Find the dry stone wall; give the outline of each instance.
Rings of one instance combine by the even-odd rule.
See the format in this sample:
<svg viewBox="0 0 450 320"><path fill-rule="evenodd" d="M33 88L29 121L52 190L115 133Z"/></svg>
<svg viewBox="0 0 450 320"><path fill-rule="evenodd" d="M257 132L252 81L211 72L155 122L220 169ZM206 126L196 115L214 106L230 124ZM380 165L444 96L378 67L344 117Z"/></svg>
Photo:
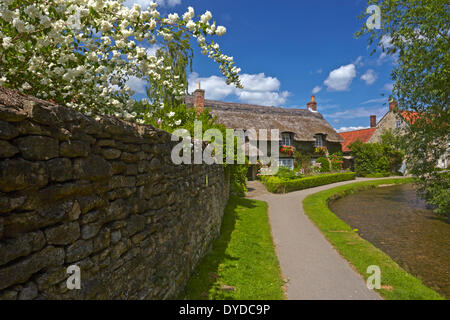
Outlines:
<svg viewBox="0 0 450 320"><path fill-rule="evenodd" d="M0 87L0 299L162 299L174 297L183 289L195 266L208 250L213 239L218 236L224 210L228 197L229 185L222 165L174 165L170 158L172 147L178 142L172 142L170 134L149 126L141 126L106 117L90 118L71 109L46 102ZM75 264L81 268L81 290L68 290L66 283L68 277L67 268Z"/></svg>

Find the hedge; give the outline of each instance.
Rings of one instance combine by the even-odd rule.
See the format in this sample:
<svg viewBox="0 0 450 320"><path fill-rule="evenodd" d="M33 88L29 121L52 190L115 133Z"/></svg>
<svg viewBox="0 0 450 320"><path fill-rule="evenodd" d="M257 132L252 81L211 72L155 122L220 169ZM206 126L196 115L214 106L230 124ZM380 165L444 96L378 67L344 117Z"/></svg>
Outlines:
<svg viewBox="0 0 450 320"><path fill-rule="evenodd" d="M294 191L306 189L315 187L344 181L355 180L357 174L353 172L346 172L344 173L328 174L296 179L290 180L284 180L277 177L266 177L261 179L263 183L266 187L269 192L276 193L286 193Z"/></svg>

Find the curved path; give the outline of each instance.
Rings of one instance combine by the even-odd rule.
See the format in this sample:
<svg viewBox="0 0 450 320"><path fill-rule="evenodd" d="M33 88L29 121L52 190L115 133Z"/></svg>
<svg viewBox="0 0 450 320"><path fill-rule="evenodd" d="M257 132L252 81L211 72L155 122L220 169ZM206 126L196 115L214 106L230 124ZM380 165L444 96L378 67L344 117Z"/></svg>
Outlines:
<svg viewBox="0 0 450 320"><path fill-rule="evenodd" d="M341 257L304 213L302 202L306 196L342 185L353 183L356 181L348 181L280 195L267 192L264 186L259 181L248 181L248 187L249 191L246 197L267 202L269 207L269 217L274 241L282 272L287 281L287 296L289 300L376 300L383 299L374 291L367 289L364 279L353 269L345 259ZM357 181L365 181L377 179L357 179Z"/></svg>

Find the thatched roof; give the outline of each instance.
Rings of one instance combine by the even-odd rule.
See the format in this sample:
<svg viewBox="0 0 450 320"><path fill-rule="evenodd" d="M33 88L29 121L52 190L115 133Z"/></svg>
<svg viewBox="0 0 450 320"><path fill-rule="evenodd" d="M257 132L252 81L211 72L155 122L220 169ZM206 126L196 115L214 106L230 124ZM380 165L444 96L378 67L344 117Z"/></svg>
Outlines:
<svg viewBox="0 0 450 320"><path fill-rule="evenodd" d="M311 142L315 141L315 135L320 134L326 135L326 140L332 142L344 142L343 138L336 132L320 113L311 111L304 109L297 109L273 107L269 107L254 105L224 102L212 100L205 100L205 107L210 108L213 115L218 117L218 122L229 128L234 129L242 129L246 130L251 129L264 129L268 130L269 134L271 129L279 129L280 133L287 132L294 133L294 140ZM185 101L188 106L193 106L193 96L186 96Z"/></svg>

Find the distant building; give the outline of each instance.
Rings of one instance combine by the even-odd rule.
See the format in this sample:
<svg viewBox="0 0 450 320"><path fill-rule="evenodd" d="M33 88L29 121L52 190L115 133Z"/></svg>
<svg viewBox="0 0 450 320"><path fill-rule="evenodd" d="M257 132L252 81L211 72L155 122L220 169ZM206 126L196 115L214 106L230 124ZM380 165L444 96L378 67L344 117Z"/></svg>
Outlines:
<svg viewBox="0 0 450 320"><path fill-rule="evenodd" d="M350 167L352 163L351 151L349 147L353 142L360 141L364 143L381 143L381 137L386 131L391 130L394 132L400 132L408 126L414 123L414 122L419 116L417 112L405 111L397 112L398 103L392 99L389 103L389 110L378 123L375 115L370 116L370 128L359 130L345 132L339 133L344 140L342 144L342 150L344 154L344 167ZM437 165L437 167L443 168L447 168L448 166L450 152L450 148L446 154L442 156Z"/></svg>
<svg viewBox="0 0 450 320"><path fill-rule="evenodd" d="M205 91L199 88L192 95L185 98L186 104L201 111L206 107L211 108L211 113L218 118L218 122L226 126L227 128L244 130L253 129L257 130L265 129L270 133L270 129L279 129L281 138L279 142L279 146L291 146L303 153L313 153L316 147L325 147L328 152L333 153L341 150L341 144L344 140L323 117L317 110L317 103L314 96L308 104L306 109L300 109L273 107L269 107L246 104L224 102L204 99ZM279 165L293 169L294 167L294 158L292 154L280 153ZM249 172L249 178L252 179L256 178L257 167L253 165ZM250 149L247 141L246 150ZM270 144L267 149L270 150Z"/></svg>

